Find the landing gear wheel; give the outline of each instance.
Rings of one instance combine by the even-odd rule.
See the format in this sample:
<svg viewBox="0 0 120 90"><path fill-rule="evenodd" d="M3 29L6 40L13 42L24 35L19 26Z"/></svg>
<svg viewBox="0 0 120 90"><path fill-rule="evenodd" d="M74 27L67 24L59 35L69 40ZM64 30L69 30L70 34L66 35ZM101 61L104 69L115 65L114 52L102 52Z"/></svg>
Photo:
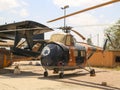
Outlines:
<svg viewBox="0 0 120 90"><path fill-rule="evenodd" d="M90 76L95 76L96 74L95 75L95 70L93 68L90 72Z"/></svg>
<svg viewBox="0 0 120 90"><path fill-rule="evenodd" d="M46 70L44 73L44 77L47 77L48 76L48 72Z"/></svg>
<svg viewBox="0 0 120 90"><path fill-rule="evenodd" d="M60 73L59 76L59 78L63 78L64 77L64 73Z"/></svg>

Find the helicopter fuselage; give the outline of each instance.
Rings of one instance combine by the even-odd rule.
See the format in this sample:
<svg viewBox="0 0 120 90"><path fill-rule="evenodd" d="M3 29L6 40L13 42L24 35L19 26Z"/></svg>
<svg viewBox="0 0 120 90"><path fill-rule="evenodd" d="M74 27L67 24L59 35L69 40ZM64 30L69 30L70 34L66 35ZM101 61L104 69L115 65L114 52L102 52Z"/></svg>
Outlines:
<svg viewBox="0 0 120 90"><path fill-rule="evenodd" d="M58 70L58 71L64 69L64 70L72 70L73 69L79 68L82 67L85 63L86 62L86 48L78 43L75 43L75 41L72 35L68 34L63 37L60 39L60 37L59 37L59 41L61 40L61 42L54 41L54 40L48 43L43 49L41 54L41 63L42 65L45 69L49 69L49 70ZM62 41L61 39L63 39ZM55 37L54 37L55 38ZM63 43L64 42L64 43Z"/></svg>
<svg viewBox="0 0 120 90"><path fill-rule="evenodd" d="M62 44L58 43L60 44L53 42L49 43L44 47L44 48L42 52L41 59L41 63L44 68L52 70L57 69L63 69L63 67L65 71L66 70L78 68L78 66L82 65L85 61L86 59L86 51L84 46L81 46L77 44L73 46L66 46Z"/></svg>

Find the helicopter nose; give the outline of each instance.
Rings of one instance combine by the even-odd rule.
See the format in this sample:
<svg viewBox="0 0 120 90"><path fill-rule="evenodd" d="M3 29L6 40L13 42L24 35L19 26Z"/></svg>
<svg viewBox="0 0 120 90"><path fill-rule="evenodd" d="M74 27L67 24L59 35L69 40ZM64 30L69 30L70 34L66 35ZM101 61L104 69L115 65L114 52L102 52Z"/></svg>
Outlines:
<svg viewBox="0 0 120 90"><path fill-rule="evenodd" d="M44 66L56 66L59 60L61 60L63 56L63 51L61 47L59 45L55 44L47 44L43 49L41 55L41 64Z"/></svg>

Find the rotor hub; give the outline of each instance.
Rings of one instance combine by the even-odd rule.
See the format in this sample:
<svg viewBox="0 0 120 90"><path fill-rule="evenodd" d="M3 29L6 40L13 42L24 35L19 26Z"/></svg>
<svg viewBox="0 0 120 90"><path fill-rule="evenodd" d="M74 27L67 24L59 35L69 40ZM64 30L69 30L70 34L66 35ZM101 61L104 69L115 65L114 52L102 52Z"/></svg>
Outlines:
<svg viewBox="0 0 120 90"><path fill-rule="evenodd" d="M70 32L72 28L71 26L64 26L66 27L62 27L58 28L61 29L66 33L70 33Z"/></svg>

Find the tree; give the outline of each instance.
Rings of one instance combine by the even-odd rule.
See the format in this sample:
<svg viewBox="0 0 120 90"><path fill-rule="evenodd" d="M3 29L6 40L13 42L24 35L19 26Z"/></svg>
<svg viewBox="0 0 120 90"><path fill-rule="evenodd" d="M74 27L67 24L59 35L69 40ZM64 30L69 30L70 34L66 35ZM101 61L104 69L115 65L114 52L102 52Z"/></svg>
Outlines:
<svg viewBox="0 0 120 90"><path fill-rule="evenodd" d="M116 24L110 27L105 30L105 33L108 34L111 40L112 41L107 44L107 49L118 50L119 49L120 51L120 20L118 20ZM111 42L112 42L112 43L111 44Z"/></svg>

